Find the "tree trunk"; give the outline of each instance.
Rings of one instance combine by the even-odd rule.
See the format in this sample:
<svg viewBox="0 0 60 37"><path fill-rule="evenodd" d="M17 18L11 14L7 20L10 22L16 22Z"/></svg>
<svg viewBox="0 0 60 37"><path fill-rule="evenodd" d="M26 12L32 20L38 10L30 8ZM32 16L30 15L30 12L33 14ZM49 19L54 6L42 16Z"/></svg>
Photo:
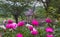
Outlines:
<svg viewBox="0 0 60 37"><path fill-rule="evenodd" d="M18 23L18 16L16 14L14 17L16 23Z"/></svg>
<svg viewBox="0 0 60 37"><path fill-rule="evenodd" d="M45 2L42 0L41 0L45 8L47 14L46 15L47 18L49 14L47 13L49 13L48 8L50 4L50 1L52 0L45 0Z"/></svg>

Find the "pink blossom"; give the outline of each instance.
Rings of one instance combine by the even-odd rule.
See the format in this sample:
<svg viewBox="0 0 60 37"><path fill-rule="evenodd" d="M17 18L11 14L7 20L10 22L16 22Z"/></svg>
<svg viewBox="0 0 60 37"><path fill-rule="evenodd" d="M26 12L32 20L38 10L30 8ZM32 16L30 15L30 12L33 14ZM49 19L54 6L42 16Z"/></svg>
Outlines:
<svg viewBox="0 0 60 37"><path fill-rule="evenodd" d="M38 31L34 28L33 29L34 31Z"/></svg>
<svg viewBox="0 0 60 37"><path fill-rule="evenodd" d="M37 35L38 33L38 31L36 30L34 30L32 31L31 32L32 35Z"/></svg>
<svg viewBox="0 0 60 37"><path fill-rule="evenodd" d="M33 18L32 23L34 26L38 26L39 24L39 23L35 18L34 20Z"/></svg>
<svg viewBox="0 0 60 37"><path fill-rule="evenodd" d="M17 36L15 37L23 37L23 35L19 33L15 35Z"/></svg>
<svg viewBox="0 0 60 37"><path fill-rule="evenodd" d="M33 26L31 25L27 27L30 29L28 30L32 31L33 30Z"/></svg>
<svg viewBox="0 0 60 37"><path fill-rule="evenodd" d="M20 21L19 23L18 21L18 27L23 26L24 26L25 22L24 21Z"/></svg>
<svg viewBox="0 0 60 37"><path fill-rule="evenodd" d="M16 23L11 23L13 24L7 24L6 27L8 29L16 29L17 25Z"/></svg>
<svg viewBox="0 0 60 37"><path fill-rule="evenodd" d="M47 27L46 30L46 32L53 32L54 31L53 28L49 27Z"/></svg>
<svg viewBox="0 0 60 37"><path fill-rule="evenodd" d="M9 23L8 25L7 23L6 28L8 28L6 29L11 28Z"/></svg>
<svg viewBox="0 0 60 37"><path fill-rule="evenodd" d="M53 22L52 21L50 18L46 18L46 22L49 23Z"/></svg>
<svg viewBox="0 0 60 37"><path fill-rule="evenodd" d="M54 37L54 35L52 34L47 34L46 37Z"/></svg>
<svg viewBox="0 0 60 37"><path fill-rule="evenodd" d="M13 23L13 20L9 20L7 21L8 23L9 24Z"/></svg>
<svg viewBox="0 0 60 37"><path fill-rule="evenodd" d="M11 23L12 29L16 29L17 28L17 24L16 23L12 23L12 25Z"/></svg>

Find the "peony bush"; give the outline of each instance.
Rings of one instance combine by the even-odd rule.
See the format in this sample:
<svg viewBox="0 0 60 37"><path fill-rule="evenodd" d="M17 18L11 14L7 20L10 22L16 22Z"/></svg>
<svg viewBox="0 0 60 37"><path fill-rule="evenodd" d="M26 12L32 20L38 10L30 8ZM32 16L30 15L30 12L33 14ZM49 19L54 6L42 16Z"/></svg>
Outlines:
<svg viewBox="0 0 60 37"><path fill-rule="evenodd" d="M40 26L39 21L35 19L34 19L31 21L31 24L29 24L27 23L26 25L24 21L19 21L18 23L14 23L13 20L8 20L6 25L6 29L3 31L4 32L3 37L55 37L55 35L54 35L55 33L54 32L56 31L54 30L54 25L52 24L53 20L50 19L50 18L47 18L45 19L45 23L44 23L45 25L43 27ZM43 28L43 29L42 29Z"/></svg>

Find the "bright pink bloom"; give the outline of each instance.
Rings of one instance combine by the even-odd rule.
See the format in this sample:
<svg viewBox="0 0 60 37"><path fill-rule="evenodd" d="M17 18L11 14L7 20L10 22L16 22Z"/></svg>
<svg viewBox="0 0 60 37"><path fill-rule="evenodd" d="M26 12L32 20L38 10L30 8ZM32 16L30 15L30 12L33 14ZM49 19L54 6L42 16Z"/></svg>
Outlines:
<svg viewBox="0 0 60 37"><path fill-rule="evenodd" d="M13 20L9 20L7 21L8 23L9 24L13 23Z"/></svg>
<svg viewBox="0 0 60 37"><path fill-rule="evenodd" d="M33 18L32 23L34 26L38 26L39 24L39 23L35 18L34 20Z"/></svg>
<svg viewBox="0 0 60 37"><path fill-rule="evenodd" d="M47 34L46 37L54 37L54 35L52 34Z"/></svg>
<svg viewBox="0 0 60 37"><path fill-rule="evenodd" d="M18 21L18 27L23 26L24 26L25 22L24 21L20 21L19 23Z"/></svg>
<svg viewBox="0 0 60 37"><path fill-rule="evenodd" d="M12 23L12 25L11 23L12 29L16 29L17 28L17 24L16 23Z"/></svg>
<svg viewBox="0 0 60 37"><path fill-rule="evenodd" d="M38 31L36 30L34 30L32 31L31 32L32 35L37 35L38 33Z"/></svg>
<svg viewBox="0 0 60 37"><path fill-rule="evenodd" d="M15 37L23 37L23 35L19 33L15 35L17 36Z"/></svg>
<svg viewBox="0 0 60 37"><path fill-rule="evenodd" d="M46 30L46 32L53 32L54 31L53 28L49 27L47 27Z"/></svg>
<svg viewBox="0 0 60 37"><path fill-rule="evenodd" d="M50 18L46 18L46 22L49 23L53 22L52 21Z"/></svg>
<svg viewBox="0 0 60 37"><path fill-rule="evenodd" d="M8 28L6 29L11 28L9 23L8 25L7 23L6 28Z"/></svg>
<svg viewBox="0 0 60 37"><path fill-rule="evenodd" d="M32 31L33 30L33 26L31 25L27 27L30 29L28 30Z"/></svg>
<svg viewBox="0 0 60 37"><path fill-rule="evenodd" d="M6 27L8 29L16 29L17 25L16 23L11 23L13 24L7 24Z"/></svg>

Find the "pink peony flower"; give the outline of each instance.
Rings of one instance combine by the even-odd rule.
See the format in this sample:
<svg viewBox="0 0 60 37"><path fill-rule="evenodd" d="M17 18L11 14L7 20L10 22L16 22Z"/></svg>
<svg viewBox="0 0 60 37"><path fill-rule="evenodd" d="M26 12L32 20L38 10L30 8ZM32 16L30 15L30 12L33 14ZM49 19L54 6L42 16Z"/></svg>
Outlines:
<svg viewBox="0 0 60 37"><path fill-rule="evenodd" d="M23 35L19 33L15 35L17 36L15 37L23 37Z"/></svg>
<svg viewBox="0 0 60 37"><path fill-rule="evenodd" d="M6 21L9 23L7 24L10 24L14 22L11 20Z"/></svg>
<svg viewBox="0 0 60 37"><path fill-rule="evenodd" d="M46 30L46 32L53 32L54 31L53 28L49 27L47 27Z"/></svg>
<svg viewBox="0 0 60 37"><path fill-rule="evenodd" d="M17 24L15 23L11 23L13 24L7 24L6 27L8 29L16 29L17 28Z"/></svg>
<svg viewBox="0 0 60 37"><path fill-rule="evenodd" d="M6 28L8 28L6 29L11 28L9 23L8 25L7 23Z"/></svg>
<svg viewBox="0 0 60 37"><path fill-rule="evenodd" d="M32 23L34 26L38 26L39 24L39 23L35 18L34 20L33 18Z"/></svg>
<svg viewBox="0 0 60 37"><path fill-rule="evenodd" d="M33 26L31 25L27 27L30 29L28 30L32 31L33 30Z"/></svg>
<svg viewBox="0 0 60 37"><path fill-rule="evenodd" d="M17 24L16 23L12 23L12 25L11 23L12 29L16 29L17 28Z"/></svg>
<svg viewBox="0 0 60 37"><path fill-rule="evenodd" d="M53 22L52 21L50 18L46 18L46 22L49 23Z"/></svg>
<svg viewBox="0 0 60 37"><path fill-rule="evenodd" d="M31 32L32 35L37 35L38 33L38 31L36 30L34 30L32 31Z"/></svg>
<svg viewBox="0 0 60 37"><path fill-rule="evenodd" d="M54 35L52 34L47 34L46 37L54 37Z"/></svg>
<svg viewBox="0 0 60 37"><path fill-rule="evenodd" d="M18 21L18 27L23 26L24 26L25 22L24 21L20 21L19 23Z"/></svg>

